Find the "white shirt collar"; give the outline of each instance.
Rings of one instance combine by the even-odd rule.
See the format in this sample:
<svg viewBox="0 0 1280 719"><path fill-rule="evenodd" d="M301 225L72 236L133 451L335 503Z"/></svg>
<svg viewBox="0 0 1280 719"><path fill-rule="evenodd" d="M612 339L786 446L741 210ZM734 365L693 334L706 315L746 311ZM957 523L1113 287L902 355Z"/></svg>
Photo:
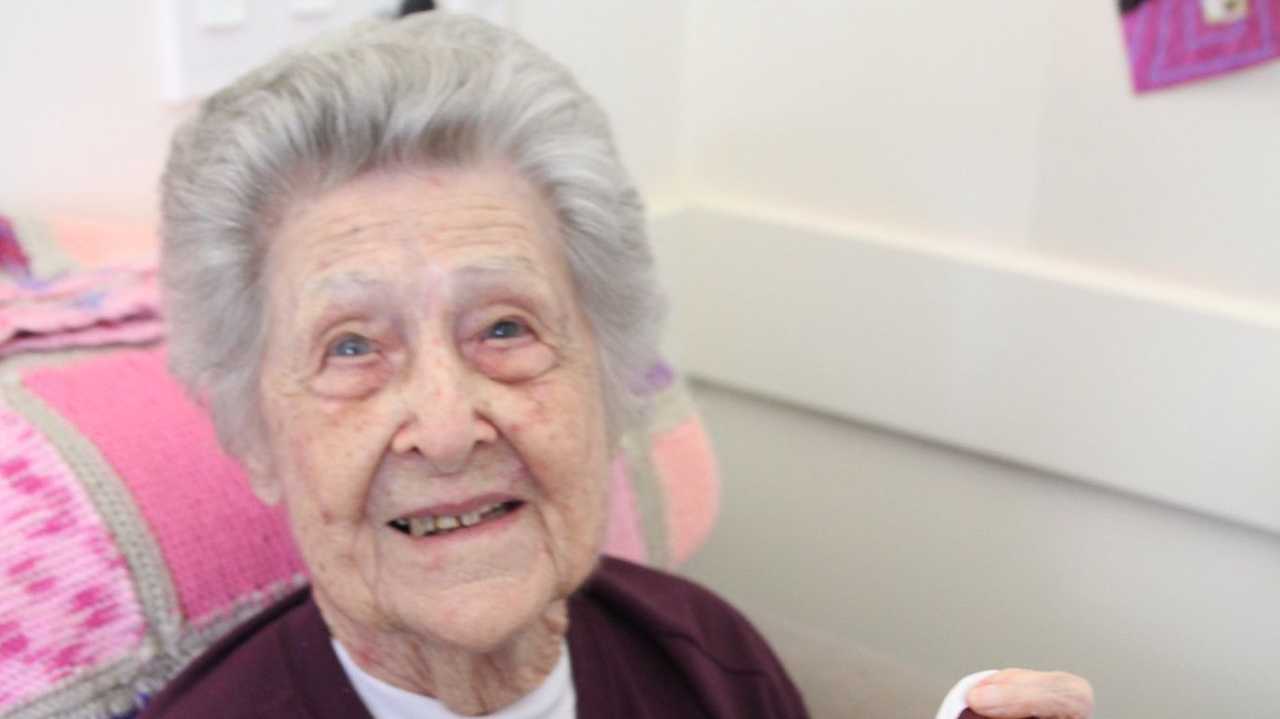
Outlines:
<svg viewBox="0 0 1280 719"><path fill-rule="evenodd" d="M332 644L343 669L368 710L374 719L464 719L433 698L407 691L382 681L361 669L337 640L332 638ZM540 686L511 705L495 713L483 716L495 719L576 719L576 701L567 643L562 640L560 656L555 667Z"/></svg>

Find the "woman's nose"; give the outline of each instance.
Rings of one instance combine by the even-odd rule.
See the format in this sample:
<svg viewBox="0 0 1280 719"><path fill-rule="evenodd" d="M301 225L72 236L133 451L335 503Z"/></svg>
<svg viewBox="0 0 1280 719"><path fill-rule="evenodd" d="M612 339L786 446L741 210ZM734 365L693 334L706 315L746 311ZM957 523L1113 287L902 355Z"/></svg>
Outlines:
<svg viewBox="0 0 1280 719"><path fill-rule="evenodd" d="M495 428L479 411L481 383L472 377L458 358L442 356L419 359L408 375L401 392L403 418L392 441L392 450L398 454L417 453L430 464L432 474L449 475L464 471L478 446L493 442L498 434Z"/></svg>

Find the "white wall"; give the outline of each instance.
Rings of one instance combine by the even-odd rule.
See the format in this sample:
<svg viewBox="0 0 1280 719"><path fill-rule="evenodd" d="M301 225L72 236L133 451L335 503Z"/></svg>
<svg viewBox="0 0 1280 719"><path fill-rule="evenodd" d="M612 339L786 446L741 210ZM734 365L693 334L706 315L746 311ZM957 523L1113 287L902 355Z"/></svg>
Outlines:
<svg viewBox="0 0 1280 719"><path fill-rule="evenodd" d="M687 162L691 193L818 216L848 218L943 240L967 240L1015 246L1021 244L1034 207L1037 128L1045 93L1043 74L1049 59L1047 12L1043 3L1012 3L996 0L950 3L909 0L902 2L844 2L832 0L785 4L766 0L727 1L697 0L691 4ZM968 28L995 17L1000 25L976 36Z"/></svg>
<svg viewBox="0 0 1280 719"><path fill-rule="evenodd" d="M685 0L643 3L626 0L601 0L562 2L539 0L515 0L515 25L530 39L570 66L584 87L609 111L623 159L651 208L661 212L683 201L678 164L678 137L683 116L682 97L686 36Z"/></svg>
<svg viewBox="0 0 1280 719"><path fill-rule="evenodd" d="M704 381L700 394L724 464L726 512L709 546L689 570L768 619L790 622L779 642L806 635L820 656L838 654L829 644L867 645L916 669L923 685L985 666L1017 664L1078 670L1097 684L1102 717L1268 716L1279 701L1272 669L1280 664L1280 441L1280 252L1274 208L1280 177L1280 62L1216 81L1143 97L1132 96L1113 0L896 2L690 0L681 164L689 207L657 222L659 247L676 295L675 325L685 367ZM762 397L827 412L816 416Z"/></svg>
<svg viewBox="0 0 1280 719"><path fill-rule="evenodd" d="M663 218L659 234L677 292L705 292L712 271L717 295L682 297L675 327L689 338L685 364L700 376L1280 532L1280 447L1273 440L1280 412L1280 259L1272 208L1280 185L1280 134L1280 63L1208 83L1138 98L1130 91L1118 17L1111 1L1043 3L815 2L794 4L702 0L691 3L681 162L690 210Z"/></svg>
<svg viewBox="0 0 1280 719"><path fill-rule="evenodd" d="M1121 32L1113 0L1086 0L1013 3L1005 0L856 2L829 0L785 4L768 0L696 0L691 3L688 126L684 157L691 194L732 205L773 208L799 218L825 218L867 229L866 234L907 235L933 243L981 245L1081 261L1245 297L1280 301L1280 247L1269 219L1280 190L1280 105L1280 63L1213 82L1138 98L1129 89Z"/></svg>
<svg viewBox="0 0 1280 719"><path fill-rule="evenodd" d="M1027 235L1034 249L1045 254L1116 267L1245 298L1280 304L1280 253L1274 209L1280 189L1280 63L1274 63L1227 78L1134 99L1117 71L1123 60L1118 35L1097 31L1111 21L1111 1L1052 2L1053 54L1044 82L1053 90L1046 97L1041 123L1037 173L1029 180L1036 185L1036 211Z"/></svg>
<svg viewBox="0 0 1280 719"><path fill-rule="evenodd" d="M10 2L0 5L0 86L4 94L0 136L0 211L71 214L106 219L148 220L156 214L155 188L170 134L181 112L162 103L155 7L151 0L113 0L107 3L51 0L44 2Z"/></svg>
<svg viewBox="0 0 1280 719"><path fill-rule="evenodd" d="M694 391L719 449L726 483L723 515L711 539L686 570L728 595L769 628L819 717L925 717L930 696L937 701L951 682L974 670L1008 666L1057 667L1085 675L1096 685L1099 719L1146 719L1160 717L1273 717L1280 702L1280 611L1280 538L1115 493L703 384ZM864 677L868 665L879 675Z"/></svg>

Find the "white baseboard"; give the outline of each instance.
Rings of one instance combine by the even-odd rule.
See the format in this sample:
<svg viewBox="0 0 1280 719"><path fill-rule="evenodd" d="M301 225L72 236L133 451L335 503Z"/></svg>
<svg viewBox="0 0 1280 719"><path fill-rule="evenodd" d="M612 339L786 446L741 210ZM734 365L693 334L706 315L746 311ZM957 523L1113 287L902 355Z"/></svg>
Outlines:
<svg viewBox="0 0 1280 719"><path fill-rule="evenodd" d="M1280 533L1280 323L1263 308L1113 277L1055 272L1050 265L1006 262L860 238L855 233L803 223L765 219L732 209L695 206L663 213L652 221L655 244L673 302L672 331L683 369L694 376L1201 511Z"/></svg>

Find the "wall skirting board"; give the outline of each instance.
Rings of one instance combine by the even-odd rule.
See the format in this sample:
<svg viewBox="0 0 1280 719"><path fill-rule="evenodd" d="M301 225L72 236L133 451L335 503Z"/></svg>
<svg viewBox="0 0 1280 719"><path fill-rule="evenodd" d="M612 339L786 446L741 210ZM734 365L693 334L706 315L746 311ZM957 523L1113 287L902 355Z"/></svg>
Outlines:
<svg viewBox="0 0 1280 719"><path fill-rule="evenodd" d="M665 282L673 298L671 329L679 363L692 376L1140 495L1280 533L1280 313L1271 308L1055 265L1046 261L1023 261L861 238L855 232L723 206L695 205L654 214L652 231Z"/></svg>

